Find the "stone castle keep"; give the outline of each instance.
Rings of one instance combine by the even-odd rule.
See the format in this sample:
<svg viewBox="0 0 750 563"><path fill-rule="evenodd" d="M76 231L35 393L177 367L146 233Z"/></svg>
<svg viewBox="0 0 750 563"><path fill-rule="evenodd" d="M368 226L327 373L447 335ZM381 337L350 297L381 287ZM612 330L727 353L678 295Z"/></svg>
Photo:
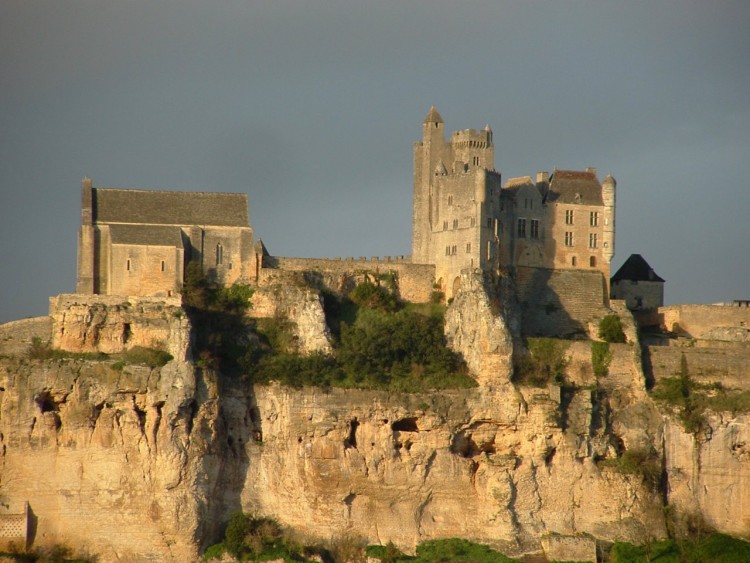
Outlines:
<svg viewBox="0 0 750 563"><path fill-rule="evenodd" d="M82 220L78 245L77 293L142 296L173 295L181 290L187 261L199 262L206 276L220 283L261 283L268 270L312 270L342 275L365 269L397 273L403 299L425 302L436 288L452 299L460 288L461 272L480 270L498 276L513 275L526 318L533 326L537 305L566 314L564 332L575 331L582 324L575 319L589 318L607 303L610 265L615 245L615 180L609 175L600 184L594 168L581 171L554 170L503 182L494 165L494 145L492 129L458 131L446 141L443 119L433 106L422 123L422 139L414 145L412 257L365 260L294 259L269 256L261 243L255 244L248 216L248 201L244 194L154 191L95 188L87 177L82 183Z"/></svg>

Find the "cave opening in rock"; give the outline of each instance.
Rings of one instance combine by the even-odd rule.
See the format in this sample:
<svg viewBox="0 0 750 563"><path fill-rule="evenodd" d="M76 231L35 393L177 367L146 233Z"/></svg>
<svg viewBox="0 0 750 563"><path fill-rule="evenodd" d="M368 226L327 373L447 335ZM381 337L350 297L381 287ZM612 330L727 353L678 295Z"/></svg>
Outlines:
<svg viewBox="0 0 750 563"><path fill-rule="evenodd" d="M407 432L418 432L417 419L416 417L408 417L410 418L405 418L394 421L391 425L392 431Z"/></svg>
<svg viewBox="0 0 750 563"><path fill-rule="evenodd" d="M356 433L358 427L360 423L358 422L357 417L353 417L349 424L349 432L347 436L344 441L344 445L345 449L352 448L357 448Z"/></svg>

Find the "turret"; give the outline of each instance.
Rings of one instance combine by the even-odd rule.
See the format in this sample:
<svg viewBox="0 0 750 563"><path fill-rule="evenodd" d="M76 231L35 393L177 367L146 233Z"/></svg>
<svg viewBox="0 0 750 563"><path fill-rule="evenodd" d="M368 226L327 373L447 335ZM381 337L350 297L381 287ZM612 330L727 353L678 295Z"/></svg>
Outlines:
<svg viewBox="0 0 750 563"><path fill-rule="evenodd" d="M607 176L602 183L602 196L604 207L603 246L603 257L610 263L615 251L615 218L616 196L616 180L610 175Z"/></svg>
<svg viewBox="0 0 750 563"><path fill-rule="evenodd" d="M431 189L434 176L440 162L444 162L448 156L444 135L444 122L436 108L432 106L423 121L422 127L423 133L421 142L414 143L414 169L413 202L412 235L412 260L416 263L428 263L429 257L429 243L432 226L432 219L430 215L431 197Z"/></svg>
<svg viewBox="0 0 750 563"><path fill-rule="evenodd" d="M76 291L78 293L90 294L95 292L95 266L94 262L95 250L95 237L93 223L94 219L92 179L84 176L81 186L81 225L78 236L78 261Z"/></svg>

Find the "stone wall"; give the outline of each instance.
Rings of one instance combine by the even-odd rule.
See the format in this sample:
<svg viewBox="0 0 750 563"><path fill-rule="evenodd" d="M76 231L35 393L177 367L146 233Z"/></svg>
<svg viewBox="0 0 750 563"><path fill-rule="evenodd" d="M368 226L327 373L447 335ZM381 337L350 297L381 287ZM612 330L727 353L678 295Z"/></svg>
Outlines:
<svg viewBox="0 0 750 563"><path fill-rule="evenodd" d="M51 339L52 329L52 321L49 316L24 319L10 322L0 325L0 356L7 355L18 355L26 353L34 337L39 337L41 341L46 343Z"/></svg>
<svg viewBox="0 0 750 563"><path fill-rule="evenodd" d="M660 308L654 312L639 314L639 323L643 326L659 326L668 331L698 339L704 338L722 340L747 340L747 334L750 329L750 308L720 305L674 305ZM721 329L731 329L722 331Z"/></svg>
<svg viewBox="0 0 750 563"><path fill-rule="evenodd" d="M683 355L686 359L689 376L700 383L720 382L724 387L731 388L750 389L750 353L747 346L740 344L734 346L712 347L699 346L693 347L645 345L646 367L656 382L661 379L680 375Z"/></svg>
<svg viewBox="0 0 750 563"><path fill-rule="evenodd" d="M397 276L400 298L410 302L426 302L430 300L435 278L435 267L431 265L410 263L408 256L395 258L387 257L382 258L336 259L275 257L264 257L264 267L260 273L259 285L263 285L269 279L277 275L277 270L316 273L323 285L336 292L345 292L347 287L353 288L366 271L369 275L395 273Z"/></svg>
<svg viewBox="0 0 750 563"><path fill-rule="evenodd" d="M522 329L525 335L542 336L562 336L588 333L590 321L603 316L608 312L605 303L605 284L601 273L597 271L553 270L534 268L516 268L515 279L522 311Z"/></svg>

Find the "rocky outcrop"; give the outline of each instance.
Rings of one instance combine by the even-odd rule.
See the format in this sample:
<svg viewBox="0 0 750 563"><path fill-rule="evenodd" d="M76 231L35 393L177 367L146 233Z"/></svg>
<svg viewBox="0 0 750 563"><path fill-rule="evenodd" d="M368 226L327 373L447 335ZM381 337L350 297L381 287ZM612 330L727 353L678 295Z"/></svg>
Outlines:
<svg viewBox="0 0 750 563"><path fill-rule="evenodd" d="M257 289L252 298L249 314L257 318L282 318L292 322L295 339L299 353L306 354L316 352L331 353L332 349L330 332L327 326L321 296L318 290L312 288L305 283L302 273L285 273L288 282L293 280L294 283L270 283Z"/></svg>
<svg viewBox="0 0 750 563"><path fill-rule="evenodd" d="M166 350L176 358L186 360L190 336L189 325L179 297L165 297L161 298L68 294L50 298L50 316L52 320L52 348L72 352L101 352L106 354L119 353L137 346Z"/></svg>
<svg viewBox="0 0 750 563"><path fill-rule="evenodd" d="M448 308L445 318L445 332L448 346L462 355L470 370L481 385L490 387L509 384L513 369L514 331L517 335L517 327L508 324L506 319L513 323L516 317L513 305L508 297L512 293L498 283L493 296L485 290L487 284L479 274L465 273L461 277L461 290Z"/></svg>

